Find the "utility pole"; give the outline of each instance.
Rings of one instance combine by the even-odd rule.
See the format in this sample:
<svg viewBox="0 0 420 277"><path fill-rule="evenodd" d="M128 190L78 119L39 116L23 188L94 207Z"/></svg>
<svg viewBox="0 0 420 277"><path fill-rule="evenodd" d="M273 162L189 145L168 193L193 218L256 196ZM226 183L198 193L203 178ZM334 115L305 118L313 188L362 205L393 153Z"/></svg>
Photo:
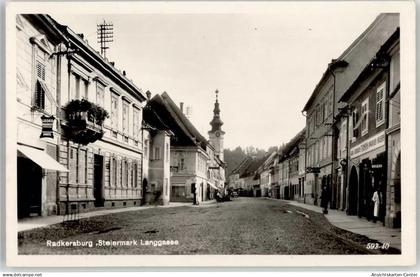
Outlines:
<svg viewBox="0 0 420 277"><path fill-rule="evenodd" d="M110 48L108 46L110 42L113 42L113 23L107 22L104 19L103 23L97 24L97 35L98 43L100 44L101 54L104 57L106 57L106 50Z"/></svg>

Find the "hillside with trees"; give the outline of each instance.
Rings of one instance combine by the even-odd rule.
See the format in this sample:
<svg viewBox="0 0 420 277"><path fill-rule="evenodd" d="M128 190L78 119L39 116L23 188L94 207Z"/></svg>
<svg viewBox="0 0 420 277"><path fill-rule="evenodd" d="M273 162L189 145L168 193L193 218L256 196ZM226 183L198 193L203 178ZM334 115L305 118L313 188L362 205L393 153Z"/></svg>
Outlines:
<svg viewBox="0 0 420 277"><path fill-rule="evenodd" d="M278 149L277 146L275 146L269 147L267 151L263 149L255 148L254 146L250 146L243 148L239 146L232 150L228 149L230 148L224 150L224 159L227 164L226 173L226 182L228 178L233 169L235 169L243 159L247 156L251 156L262 157L268 152L270 153Z"/></svg>

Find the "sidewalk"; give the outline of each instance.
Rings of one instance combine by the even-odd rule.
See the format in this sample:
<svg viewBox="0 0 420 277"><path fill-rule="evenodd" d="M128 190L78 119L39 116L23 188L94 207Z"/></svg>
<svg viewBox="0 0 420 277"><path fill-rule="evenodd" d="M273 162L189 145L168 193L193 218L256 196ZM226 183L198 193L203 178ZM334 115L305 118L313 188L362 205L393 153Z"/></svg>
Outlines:
<svg viewBox="0 0 420 277"><path fill-rule="evenodd" d="M153 208L170 208L184 206L192 206L192 203L180 203L172 202L168 204L170 205L160 206L151 205L136 207L132 207L112 209L104 209L87 212L78 214L78 219L88 218L96 216L100 216L110 214L125 212L141 210ZM60 223L64 221L64 215L58 215L56 216L50 216L40 217L42 216L37 217L27 218L18 220L18 232L44 227L55 224Z"/></svg>
<svg viewBox="0 0 420 277"><path fill-rule="evenodd" d="M358 216L352 216L346 215L345 211L333 210L329 209L328 213L329 214L325 215L331 224L339 228L358 234L363 235L371 239L376 240L382 243L389 243L391 247L398 248L401 252L401 229L394 229L383 226L381 222L374 223L367 220L363 218L359 218ZM319 213L323 213L321 207L297 202L293 201L287 201L289 204Z"/></svg>

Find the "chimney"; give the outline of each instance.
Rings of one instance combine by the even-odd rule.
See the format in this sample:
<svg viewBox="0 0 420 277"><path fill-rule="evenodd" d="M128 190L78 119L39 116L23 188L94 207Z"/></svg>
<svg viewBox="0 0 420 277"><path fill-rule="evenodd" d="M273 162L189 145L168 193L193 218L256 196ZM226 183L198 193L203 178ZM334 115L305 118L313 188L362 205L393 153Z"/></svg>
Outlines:
<svg viewBox="0 0 420 277"><path fill-rule="evenodd" d="M122 73L124 77L125 75L126 77L126 71L124 69Z"/></svg>
<svg viewBox="0 0 420 277"><path fill-rule="evenodd" d="M182 102L180 102L180 109L183 114L184 112L183 107L184 109L184 103Z"/></svg>
<svg viewBox="0 0 420 277"><path fill-rule="evenodd" d="M79 33L78 35L83 41L84 39L84 34L83 33Z"/></svg>
<svg viewBox="0 0 420 277"><path fill-rule="evenodd" d="M109 63L113 66L115 66L115 62L111 62Z"/></svg>
<svg viewBox="0 0 420 277"><path fill-rule="evenodd" d="M146 90L147 102L149 102L150 101L151 93L149 90L147 92Z"/></svg>

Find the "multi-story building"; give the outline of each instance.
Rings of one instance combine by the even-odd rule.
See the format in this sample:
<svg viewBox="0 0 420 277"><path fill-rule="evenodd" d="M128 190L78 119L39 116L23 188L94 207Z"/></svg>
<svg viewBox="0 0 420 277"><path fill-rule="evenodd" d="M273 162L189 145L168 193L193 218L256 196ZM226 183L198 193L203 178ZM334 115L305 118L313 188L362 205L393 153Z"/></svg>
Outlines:
<svg viewBox="0 0 420 277"><path fill-rule="evenodd" d="M142 109L146 96L126 75L125 71L117 70L114 63L110 62L91 47L84 38L83 34L78 34L69 28L51 20L53 24L59 28L64 35L65 45L61 46L57 54L60 58L60 85L57 92L57 103L62 109L61 123L62 135L59 152L60 163L69 167L70 173L60 173L59 180L60 212L71 209L86 210L96 207L114 207L139 206L143 197L141 184L143 174ZM103 116L104 112L108 113L110 117Z"/></svg>
<svg viewBox="0 0 420 277"><path fill-rule="evenodd" d="M24 47L22 54L31 55L21 72L23 85L28 82L28 89L23 101L26 106L30 105L31 119L24 121L36 129L42 116L46 121L50 120L50 138L48 143L34 142L39 144L37 149L44 149L63 166L57 175L51 173L45 186L40 186L41 194L34 194L43 208L38 209L37 214L60 214L83 211L99 207L137 206L141 204L142 194L141 184L143 147L141 138L142 102L146 99L141 90L111 63L89 46L82 34L77 34L68 27L61 25L46 15L26 15L17 17L18 35L23 42L27 41L31 43L30 48L24 43L18 43ZM26 129L19 127L18 131L22 136L39 138L39 134L28 133ZM24 155L32 155L26 149L22 148ZM51 34L53 38L51 43L45 34ZM25 80L27 72L31 72L29 81ZM18 98L23 99L24 94L18 92ZM24 111L19 113L26 116ZM30 166L26 163L24 167Z"/></svg>
<svg viewBox="0 0 420 277"><path fill-rule="evenodd" d="M349 125L349 160L348 164L349 178L348 201L348 213L370 218L373 216L373 207L371 201L374 191L379 190L380 200L379 219L385 223L385 218L388 212L388 223L398 221L396 212L399 200L395 193L395 182L393 188L390 181L387 182L387 176L390 176L387 169L391 163L387 163L387 156L396 163L399 155L399 136L392 136L393 127L397 129L398 116L394 117L397 125L389 127L389 108L386 103L390 96L399 93L399 56L398 52L399 30L396 26L394 31L388 38L351 86L342 97L341 101L347 103L350 115ZM390 141L392 146L386 146ZM387 132L391 134L387 138ZM393 93L389 93L392 88ZM388 177L388 181L393 178Z"/></svg>
<svg viewBox="0 0 420 277"><path fill-rule="evenodd" d="M395 40L390 40L390 44L386 52L390 59L389 69L388 98L387 113L386 117L388 121L386 130L387 138L387 182L386 199L387 199L385 215L385 226L397 228L401 226L401 140L400 138L401 134L400 127L401 119L400 112L401 114L400 105L401 101L400 92L400 45L399 34L395 36Z"/></svg>
<svg viewBox="0 0 420 277"><path fill-rule="evenodd" d="M272 191L271 192L272 183L274 172L274 161L276 157L277 153L277 151L273 151L272 153L268 154L267 158L265 160L260 166L257 171L260 180L261 196L264 197L271 197Z"/></svg>
<svg viewBox="0 0 420 277"><path fill-rule="evenodd" d="M304 140L305 130L302 130L293 138L286 144L281 147L278 153L278 175L277 179L279 183L279 198L284 199L299 200L303 199L302 181L302 177L298 169L302 167L300 163L302 159L301 147Z"/></svg>
<svg viewBox="0 0 420 277"><path fill-rule="evenodd" d="M229 188L239 192L239 194L243 194L246 188L245 189L243 178L240 178L240 174L241 175L252 160L252 157L247 156L236 166L238 167L234 168L228 178L229 180Z"/></svg>
<svg viewBox="0 0 420 277"><path fill-rule="evenodd" d="M146 94L148 99L147 104L143 110L143 135L142 133L144 147L143 164L143 175L142 186L144 198L142 203L149 204L153 203L167 205L170 199L170 138L173 134L150 102L151 93L147 90Z"/></svg>
<svg viewBox="0 0 420 277"><path fill-rule="evenodd" d="M217 147L223 147L223 135L220 129L216 129L213 137L209 142L202 136L185 115L182 110L178 107L165 91L163 94L154 96L149 102L150 104L171 132L170 143L170 201L177 202L190 202L194 201L197 203L204 201L213 197L215 190L223 190L225 181L223 157L223 149ZM216 147L211 144L217 141ZM218 106L217 99L215 106Z"/></svg>
<svg viewBox="0 0 420 277"><path fill-rule="evenodd" d="M302 137L301 141L298 145L299 150L298 173L299 178L298 179L299 186L300 196L297 200L297 201L304 202L305 200L305 188L306 184L305 180L306 170L306 147L305 140L306 130L302 130Z"/></svg>
<svg viewBox="0 0 420 277"><path fill-rule="evenodd" d="M330 202L330 208L336 208L339 191L337 187L338 165L337 156L335 152L337 149L336 145L340 126L337 121L337 116L344 107L344 103L338 103L338 101L354 82L360 73L368 64L379 49L399 25L399 14L381 14L375 20L340 56L329 64L326 70L303 109L306 114L306 126L307 132L306 137L307 173L305 178L311 191L305 191L306 202L318 204L321 189L321 185L326 185L330 192L331 197Z"/></svg>
<svg viewBox="0 0 420 277"><path fill-rule="evenodd" d="M41 215L45 216L58 213L59 196L57 192L58 171L67 172L67 168L58 163L58 146L60 142L60 132L57 122L57 112L59 108L57 101L57 88L59 84L59 69L58 57L52 54L59 51L60 39L60 31L49 23L45 17L41 16L17 15L16 20L16 81L17 149L17 174L18 218ZM48 129L44 122L48 120Z"/></svg>

